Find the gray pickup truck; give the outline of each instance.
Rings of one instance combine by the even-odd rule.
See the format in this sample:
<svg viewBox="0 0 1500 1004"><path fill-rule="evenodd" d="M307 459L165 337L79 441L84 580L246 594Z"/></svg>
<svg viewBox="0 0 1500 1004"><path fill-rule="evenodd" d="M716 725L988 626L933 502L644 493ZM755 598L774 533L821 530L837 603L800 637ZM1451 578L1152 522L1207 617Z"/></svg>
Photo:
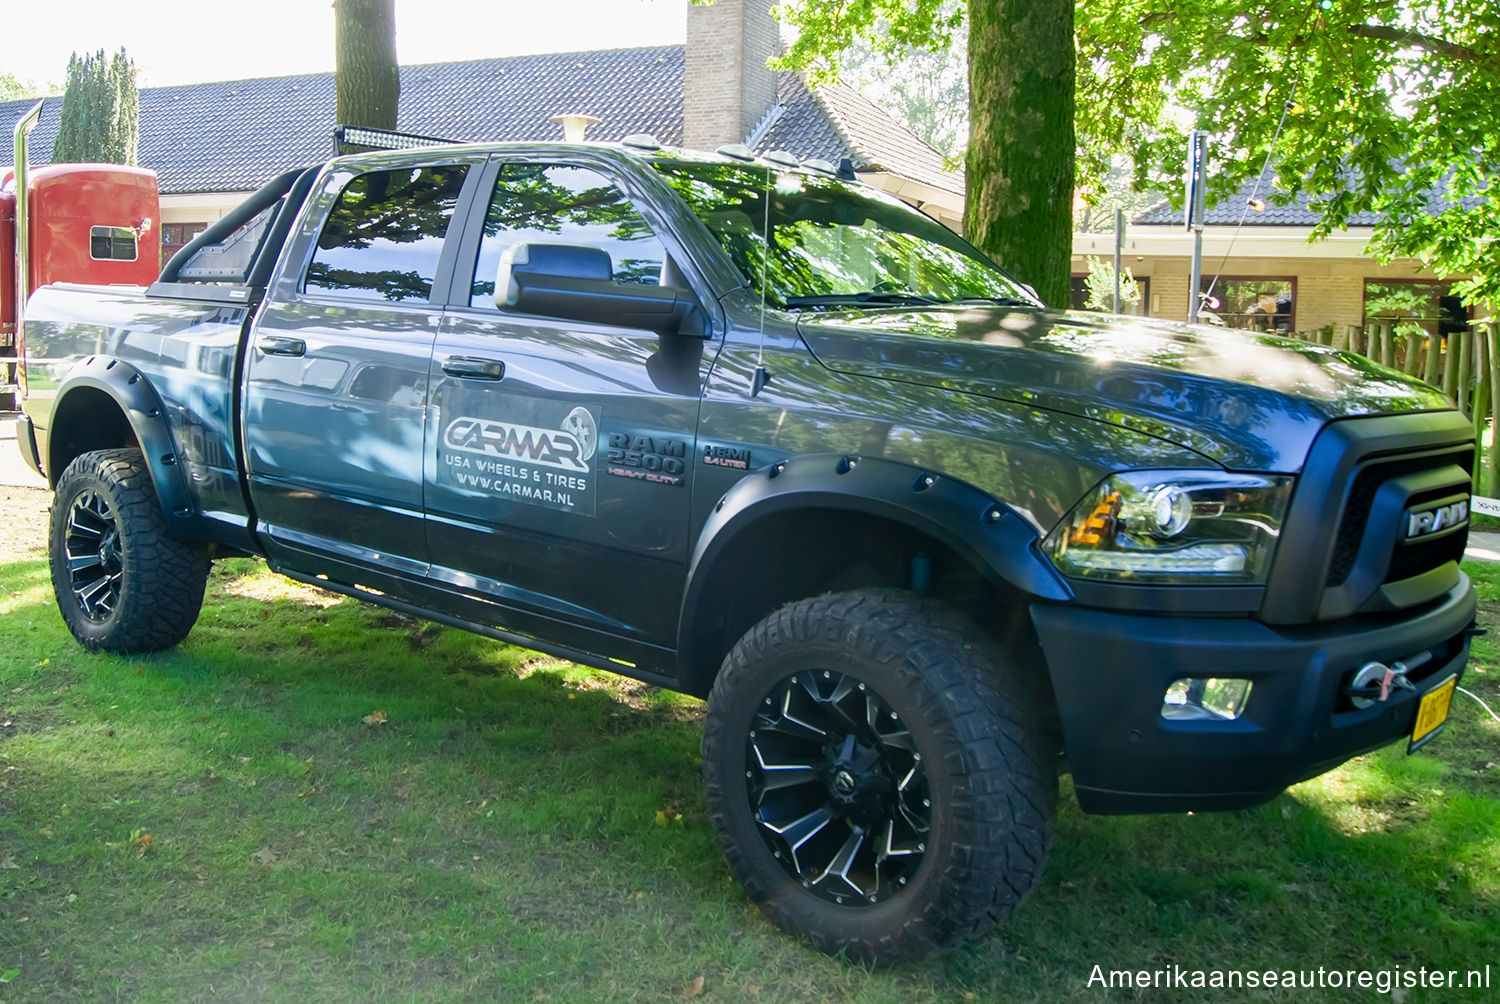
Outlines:
<svg viewBox="0 0 1500 1004"><path fill-rule="evenodd" d="M711 818L733 873L776 923L826 951L891 961L954 945L1004 918L1037 882L1051 843L1060 773L1090 813L1208 810L1254 805L1365 750L1436 735L1467 659L1476 598L1461 569L1474 449L1471 427L1437 390L1360 358L1282 338L1054 310L951 232L827 164L669 150L638 136L620 145L459 145L357 155L281 176L175 256L150 289L51 285L31 298L24 321L26 400L19 441L54 489L50 563L61 615L83 646L122 653L174 646L190 633L215 556L256 554L290 578L708 699L702 755Z"/></svg>

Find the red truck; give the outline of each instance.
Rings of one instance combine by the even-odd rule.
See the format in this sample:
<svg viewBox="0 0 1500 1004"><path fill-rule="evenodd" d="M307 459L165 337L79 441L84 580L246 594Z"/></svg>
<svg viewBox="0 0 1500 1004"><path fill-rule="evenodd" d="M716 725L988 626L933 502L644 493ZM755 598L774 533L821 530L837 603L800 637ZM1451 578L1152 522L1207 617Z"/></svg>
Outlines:
<svg viewBox="0 0 1500 1004"><path fill-rule="evenodd" d="M25 378L17 321L17 284L25 282L24 300L41 285L61 281L95 284L149 286L161 270L157 244L152 239L161 218L156 174L148 169L110 164L57 164L25 169L25 134L41 108L40 103L18 122L15 135L16 159L22 170L0 165L0 410L15 410L16 394L23 389ZM16 232L18 200L29 222L24 235Z"/></svg>

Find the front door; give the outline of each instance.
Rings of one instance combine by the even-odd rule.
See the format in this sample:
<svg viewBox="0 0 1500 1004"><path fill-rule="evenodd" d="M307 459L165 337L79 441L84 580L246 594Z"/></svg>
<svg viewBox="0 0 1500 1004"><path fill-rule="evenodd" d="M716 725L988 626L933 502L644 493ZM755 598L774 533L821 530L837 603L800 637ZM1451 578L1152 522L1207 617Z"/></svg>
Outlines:
<svg viewBox="0 0 1500 1004"><path fill-rule="evenodd" d="M672 285L682 285L658 232L603 167L508 161L490 166L494 181L478 245L472 285L451 303L440 328L432 365L426 478L431 577L438 583L488 600L491 623L589 648L608 638L638 642L637 648L611 641L609 651L637 651L648 662L653 651L673 645L689 544L687 535L699 395L716 345L698 333L661 335L640 328L522 314L496 306L495 278L502 254L513 245L548 243L590 247L608 252L614 282L658 284L666 267Z"/></svg>

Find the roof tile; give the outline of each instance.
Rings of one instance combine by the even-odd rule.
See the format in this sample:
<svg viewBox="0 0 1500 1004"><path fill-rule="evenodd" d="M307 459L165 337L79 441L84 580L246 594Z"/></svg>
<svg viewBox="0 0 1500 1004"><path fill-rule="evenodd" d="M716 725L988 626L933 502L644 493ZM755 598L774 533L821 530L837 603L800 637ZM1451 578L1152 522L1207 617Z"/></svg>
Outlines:
<svg viewBox="0 0 1500 1004"><path fill-rule="evenodd" d="M1279 226L1312 227L1322 220L1321 214L1309 208L1309 203L1315 196L1300 192L1295 198L1274 185L1275 169L1268 168L1257 178L1250 178L1231 196L1206 209L1204 223L1211 226L1234 226L1243 223L1250 226ZM1183 211L1164 200L1134 217L1134 225L1183 225ZM1382 214L1375 212L1362 212L1350 216L1346 223L1351 226L1374 226L1382 220ZM1438 190L1428 193L1428 209L1435 214L1450 205ZM1465 209L1479 205L1481 197L1465 197L1457 203ZM1265 209L1258 211L1250 207L1251 200L1256 198L1265 200Z"/></svg>
<svg viewBox="0 0 1500 1004"><path fill-rule="evenodd" d="M589 139L617 141L634 132L649 132L669 146L682 143L685 49L683 45L532 55L402 67L399 130L471 142L560 140L560 127L548 119L558 113L581 112L603 120L589 130ZM322 73L141 89L139 163L156 171L163 194L252 190L285 169L330 157L336 105L333 74ZM796 74L786 73L779 84L783 110L758 147L835 161L848 155L860 169L884 169L950 191L962 191L962 178L942 171L942 157L855 92L840 85L819 87L816 97ZM49 162L62 99L51 97L30 140L33 161ZM12 160L9 137L15 122L37 99L0 102L0 164Z"/></svg>

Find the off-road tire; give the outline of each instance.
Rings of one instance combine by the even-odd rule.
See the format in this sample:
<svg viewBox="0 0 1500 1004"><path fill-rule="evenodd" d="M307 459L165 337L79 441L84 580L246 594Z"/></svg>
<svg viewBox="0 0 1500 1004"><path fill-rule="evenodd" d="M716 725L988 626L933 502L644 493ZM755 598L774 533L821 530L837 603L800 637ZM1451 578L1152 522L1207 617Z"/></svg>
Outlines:
<svg viewBox="0 0 1500 1004"><path fill-rule="evenodd" d="M941 604L894 590L857 590L793 602L752 627L727 655L709 698L702 748L710 817L733 874L776 925L828 953L887 963L921 957L967 941L1008 917L1038 881L1050 848L1057 801L1056 758L1042 737L1043 711L1008 660L989 638ZM770 814L765 798L784 793L766 783L773 773L763 768L809 715L803 710L783 715L777 702L808 708L817 688L864 686L851 707L905 729L920 757L885 743L896 772L908 778L907 763L920 761L928 810L898 789L894 828L903 829L907 848L922 846L918 864L874 856L863 883L851 883L841 857L804 864L759 819ZM829 807L850 779L837 777L837 751L860 745L834 727L819 782L800 782L801 807L824 796L817 785L826 785ZM877 766L866 774L876 804L892 795ZM879 828L866 810L841 822L846 832ZM923 845L911 818L925 812L930 827ZM864 895L848 895L845 886L862 888ZM794 741L814 745L822 741L804 736ZM893 846L888 829L882 847ZM846 720L833 713L829 725Z"/></svg>
<svg viewBox="0 0 1500 1004"><path fill-rule="evenodd" d="M86 649L136 654L170 648L186 638L201 609L209 565L205 548L169 537L144 457L138 449L113 449L82 454L68 466L58 481L50 516L49 549L52 582L60 612L71 633Z"/></svg>

